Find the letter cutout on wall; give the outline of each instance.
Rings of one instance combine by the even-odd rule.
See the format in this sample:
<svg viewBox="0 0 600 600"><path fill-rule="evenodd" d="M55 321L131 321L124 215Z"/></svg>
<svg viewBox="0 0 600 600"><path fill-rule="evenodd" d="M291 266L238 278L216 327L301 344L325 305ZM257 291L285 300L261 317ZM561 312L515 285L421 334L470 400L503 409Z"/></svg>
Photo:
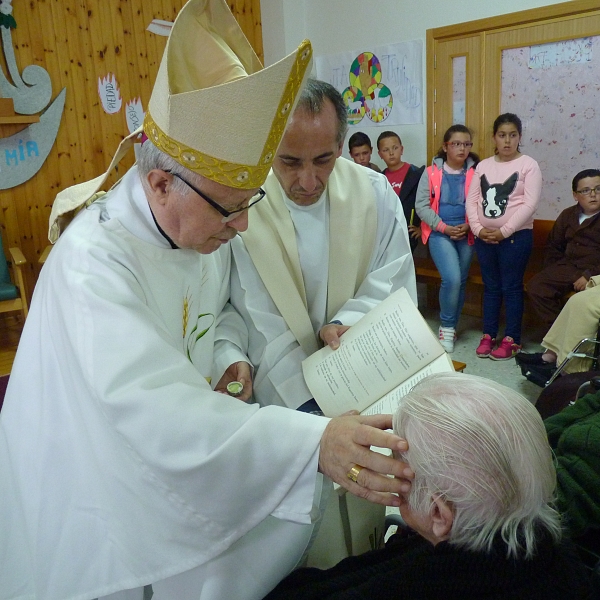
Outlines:
<svg viewBox="0 0 600 600"><path fill-rule="evenodd" d="M63 88L53 102L48 105L52 97L52 87L49 75L46 70L37 65L28 65L20 74L16 62L11 30L16 27L16 22L12 14L11 0L0 0L0 31L3 52L11 82L0 67L0 97L13 99L15 113L29 115L40 113L40 120L18 133L6 138L0 138L0 190L13 188L32 178L40 169L47 157L55 141L63 112L65 102L66 88Z"/></svg>
<svg viewBox="0 0 600 600"><path fill-rule="evenodd" d="M104 111L109 114L114 114L120 111L122 104L119 87L114 74L109 73L103 78L98 78L98 91Z"/></svg>

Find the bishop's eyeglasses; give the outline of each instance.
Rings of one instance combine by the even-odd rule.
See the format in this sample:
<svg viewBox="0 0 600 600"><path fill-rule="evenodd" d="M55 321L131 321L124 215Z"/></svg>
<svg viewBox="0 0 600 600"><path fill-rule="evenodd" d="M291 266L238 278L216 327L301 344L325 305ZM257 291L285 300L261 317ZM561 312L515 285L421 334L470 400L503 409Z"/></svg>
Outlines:
<svg viewBox="0 0 600 600"><path fill-rule="evenodd" d="M247 206L233 211L228 211L201 191L187 181L180 175L169 170L164 172L169 173L183 182L223 216L221 222L226 223L231 221L239 216L239 214L246 211L263 199L266 193L262 188L259 188L258 192L253 196L250 199Z"/></svg>

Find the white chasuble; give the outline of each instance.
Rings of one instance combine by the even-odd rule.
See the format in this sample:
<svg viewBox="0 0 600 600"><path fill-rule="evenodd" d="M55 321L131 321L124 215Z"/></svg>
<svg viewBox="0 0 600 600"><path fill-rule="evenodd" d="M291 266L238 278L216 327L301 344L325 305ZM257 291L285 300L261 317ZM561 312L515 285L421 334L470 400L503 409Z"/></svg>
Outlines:
<svg viewBox="0 0 600 600"><path fill-rule="evenodd" d="M184 589L186 579L193 570L193 588L185 598L259 600L293 567L302 554L312 530L319 441L328 420L272 407L263 409L212 391L206 379L221 377L213 368L213 343L225 321L237 319L234 310L223 311L229 295L229 249L207 255L171 248L155 227L135 166L109 194L79 213L55 245L41 273L13 367L0 422L0 598L36 600L87 600L158 582L168 589ZM240 564L234 580L230 571L232 563Z"/></svg>

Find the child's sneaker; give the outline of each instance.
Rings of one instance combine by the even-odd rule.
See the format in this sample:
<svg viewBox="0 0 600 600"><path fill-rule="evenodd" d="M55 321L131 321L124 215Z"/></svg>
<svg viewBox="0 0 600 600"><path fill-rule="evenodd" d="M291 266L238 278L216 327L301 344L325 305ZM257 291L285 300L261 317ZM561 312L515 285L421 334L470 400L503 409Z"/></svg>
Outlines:
<svg viewBox="0 0 600 600"><path fill-rule="evenodd" d="M484 334L481 339L479 345L476 350L477 357L484 358L489 357L491 353L497 339L491 337L489 334Z"/></svg>
<svg viewBox="0 0 600 600"><path fill-rule="evenodd" d="M451 327L447 327L439 326L439 340L444 349L448 353L452 353L454 349L454 343L456 339L456 333L455 328Z"/></svg>
<svg viewBox="0 0 600 600"><path fill-rule="evenodd" d="M522 346L515 343L513 338L506 336L502 340L498 347L490 353L489 357L493 360L507 360L513 358L516 354L520 352Z"/></svg>

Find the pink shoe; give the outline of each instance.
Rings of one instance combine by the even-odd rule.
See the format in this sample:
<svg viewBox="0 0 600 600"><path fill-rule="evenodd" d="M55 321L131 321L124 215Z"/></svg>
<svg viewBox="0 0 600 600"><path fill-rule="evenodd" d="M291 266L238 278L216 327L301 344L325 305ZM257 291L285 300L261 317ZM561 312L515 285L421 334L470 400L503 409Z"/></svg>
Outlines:
<svg viewBox="0 0 600 600"><path fill-rule="evenodd" d="M477 357L484 358L489 357L491 353L497 339L491 337L489 334L484 334L481 339L479 345L476 350Z"/></svg>
<svg viewBox="0 0 600 600"><path fill-rule="evenodd" d="M505 336L502 340L498 347L490 353L489 357L493 360L507 360L512 358L518 353L519 353L522 347L520 344L515 344L513 337Z"/></svg>

